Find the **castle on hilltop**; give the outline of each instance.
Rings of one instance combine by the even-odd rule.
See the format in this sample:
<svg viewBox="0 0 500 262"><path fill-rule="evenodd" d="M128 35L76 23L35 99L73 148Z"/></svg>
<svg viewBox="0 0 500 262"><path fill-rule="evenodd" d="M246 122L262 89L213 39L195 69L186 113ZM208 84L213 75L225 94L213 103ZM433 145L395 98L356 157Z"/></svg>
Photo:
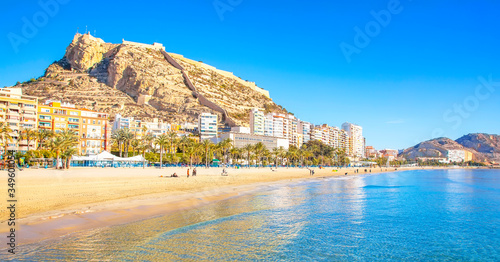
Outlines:
<svg viewBox="0 0 500 262"><path fill-rule="evenodd" d="M160 51L161 50L165 51L165 47L160 43L156 43L156 42L151 45L152 44L146 44L129 41L122 39L122 44L125 45L130 45L138 47L148 48L158 50Z"/></svg>

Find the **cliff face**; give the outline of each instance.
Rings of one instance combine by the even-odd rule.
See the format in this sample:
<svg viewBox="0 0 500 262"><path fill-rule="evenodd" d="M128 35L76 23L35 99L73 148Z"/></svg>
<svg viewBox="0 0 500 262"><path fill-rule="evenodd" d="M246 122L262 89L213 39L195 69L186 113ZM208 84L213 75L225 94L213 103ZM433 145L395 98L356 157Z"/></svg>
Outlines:
<svg viewBox="0 0 500 262"><path fill-rule="evenodd" d="M41 100L54 99L66 101L81 106L114 114L119 113L125 116L134 116L146 118L157 117L173 123L194 122L200 113L207 112L218 114L221 121L234 125L248 126L250 109L254 107L264 108L269 112L286 112L281 106L277 105L267 96L265 91L248 82L242 80L231 74L201 63L192 61L181 56L172 54L173 58L164 52L161 45L146 45L127 42L120 44L110 44L86 34L77 34L67 49L64 57L47 68L45 75L33 82L23 83L22 86L25 94L39 96ZM196 88L198 96L186 85L189 80ZM168 56L172 61L166 61Z"/></svg>
<svg viewBox="0 0 500 262"><path fill-rule="evenodd" d="M462 137L456 140L457 142L465 147L473 149L483 154L491 160L496 162L500 162L500 136L496 135L480 133L473 134L469 134Z"/></svg>

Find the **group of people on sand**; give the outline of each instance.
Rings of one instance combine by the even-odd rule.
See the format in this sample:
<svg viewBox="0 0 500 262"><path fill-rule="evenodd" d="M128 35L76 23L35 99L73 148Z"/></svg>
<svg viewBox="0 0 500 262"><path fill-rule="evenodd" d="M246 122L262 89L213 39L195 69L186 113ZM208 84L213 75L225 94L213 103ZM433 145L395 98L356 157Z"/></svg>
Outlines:
<svg viewBox="0 0 500 262"><path fill-rule="evenodd" d="M197 174L197 169L195 168L193 168L193 172L192 170L191 176L196 176ZM164 176L166 177L180 177L177 175L178 174L174 172L174 173L169 176ZM187 171L187 176L189 179L190 175L190 168L188 168ZM162 177L163 177L163 176L159 176Z"/></svg>

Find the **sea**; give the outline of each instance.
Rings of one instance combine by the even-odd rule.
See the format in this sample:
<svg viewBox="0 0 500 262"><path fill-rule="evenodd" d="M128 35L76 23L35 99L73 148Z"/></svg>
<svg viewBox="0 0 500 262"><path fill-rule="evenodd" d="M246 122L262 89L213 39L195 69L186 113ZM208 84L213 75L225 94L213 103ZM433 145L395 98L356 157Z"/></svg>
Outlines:
<svg viewBox="0 0 500 262"><path fill-rule="evenodd" d="M32 244L19 246L16 255L4 256L5 260L28 261L52 261L56 260L75 261L500 261L500 170L456 170L422 170L329 178L313 177L309 180L263 186L258 190L220 201L123 225L117 225L73 234Z"/></svg>

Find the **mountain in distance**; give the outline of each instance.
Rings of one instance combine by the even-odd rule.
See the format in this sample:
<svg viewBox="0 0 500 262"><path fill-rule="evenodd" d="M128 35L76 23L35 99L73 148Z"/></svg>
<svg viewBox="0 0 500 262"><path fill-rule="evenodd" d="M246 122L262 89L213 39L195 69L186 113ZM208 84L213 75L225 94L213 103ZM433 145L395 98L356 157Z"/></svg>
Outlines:
<svg viewBox="0 0 500 262"><path fill-rule="evenodd" d="M245 81L229 72L223 71L209 65L185 58L181 55L165 52L163 45L157 43L150 45L124 41L120 44L111 44L87 34L76 34L67 48L64 57L50 65L43 76L15 86L23 88L23 94L39 97L41 102L48 100L59 100L72 103L79 107L110 113L111 117L118 113L125 117L133 116L146 119L157 118L173 123L196 122L202 112L211 112L219 115L220 124L249 126L249 114L252 108L263 108L267 112L288 113L283 107L274 103L269 96L269 92L257 86L252 82Z"/></svg>
<svg viewBox="0 0 500 262"><path fill-rule="evenodd" d="M459 144L467 148L473 149L478 152L484 155L489 159L496 162L500 162L500 135L489 134L481 133L472 133L474 134L469 134L462 137L456 140Z"/></svg>
<svg viewBox="0 0 500 262"><path fill-rule="evenodd" d="M470 151L473 155L473 160L478 162L491 161L500 162L500 136L480 133L481 134L471 134L463 136L455 141L451 139L442 137L422 142L412 147L405 149L400 155L401 158L414 159L421 157L447 158L447 150L465 150Z"/></svg>

